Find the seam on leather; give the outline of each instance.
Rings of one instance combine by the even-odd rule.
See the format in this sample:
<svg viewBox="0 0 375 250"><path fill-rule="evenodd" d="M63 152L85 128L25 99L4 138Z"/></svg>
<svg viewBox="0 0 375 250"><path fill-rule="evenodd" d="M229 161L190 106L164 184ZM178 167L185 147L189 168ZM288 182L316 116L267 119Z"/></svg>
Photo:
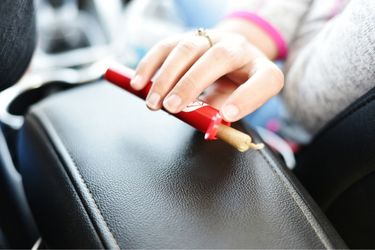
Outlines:
<svg viewBox="0 0 375 250"><path fill-rule="evenodd" d="M102 221L105 228L108 234L115 245L117 249L121 249L117 241L109 227L100 210L92 194L80 172L78 169L77 165L70 152L57 134L49 119L46 115L41 112L34 111L31 115L36 119L40 121L40 125L43 126L48 138L55 143L60 144L60 147L54 147L57 154L61 154L60 155L62 159L67 160L64 156L62 152L58 151L64 149L67 156L68 156L72 166L73 166L76 171L77 175L82 183L84 188L88 195L95 210ZM68 163L66 162L62 162L63 165ZM69 178L71 176L68 174ZM71 180L73 183L75 182ZM79 192L79 190L76 191Z"/></svg>
<svg viewBox="0 0 375 250"><path fill-rule="evenodd" d="M78 197L79 198L78 202L80 202L80 203L84 209L86 209L86 206L82 201L78 191L73 182L69 174L65 169L61 155L59 155L56 149L44 128L41 126L41 122L39 120L35 115L31 114L29 119L28 119L30 127L34 130L38 137L44 137L40 139L46 141L47 141L48 145L46 145L46 146L51 154L53 154L53 157L59 161L59 169L63 169L62 170L67 177L70 186L72 186L74 191ZM92 220L92 219L89 213L85 210L90 223L94 229L97 236L101 244L101 248L105 248L105 244L103 241L101 236ZM47 246L48 249L48 242L46 242Z"/></svg>
<svg viewBox="0 0 375 250"><path fill-rule="evenodd" d="M335 198L331 200L327 206L325 207L325 211L328 211L334 203L342 197L342 195L346 193L351 188L356 185L360 182L365 178L374 173L375 173L375 170L370 170L372 171L367 172L357 179L352 182L351 183L351 184L347 186L347 187L343 189L341 193L336 196L335 197Z"/></svg>
<svg viewBox="0 0 375 250"><path fill-rule="evenodd" d="M333 193L331 198L330 199L326 199L326 202L322 204L321 203L321 208L326 212L339 197L354 185L358 182L360 181L367 176L375 172L375 170L373 169L368 170L368 167L367 167L363 169L362 170L360 176L355 177L351 177L350 181L344 185L345 184L340 185L343 187L340 192L335 192ZM371 157L367 160L370 161L371 161L372 158ZM368 171L363 171L366 170Z"/></svg>
<svg viewBox="0 0 375 250"><path fill-rule="evenodd" d="M259 152L263 159L265 160L272 170L278 177L283 184L283 185L291 196L309 223L311 227L314 231L326 249L331 249L335 248L330 244L329 238L325 235L322 235L316 227L319 224L316 218L313 214L314 213L310 212L307 215L306 212L302 207L302 205L308 208L308 207L305 202L295 190L288 183L284 178L286 178L285 176L277 171L274 166L277 165L274 160L269 158L264 152L264 150L259 150ZM271 162L272 160L273 164Z"/></svg>

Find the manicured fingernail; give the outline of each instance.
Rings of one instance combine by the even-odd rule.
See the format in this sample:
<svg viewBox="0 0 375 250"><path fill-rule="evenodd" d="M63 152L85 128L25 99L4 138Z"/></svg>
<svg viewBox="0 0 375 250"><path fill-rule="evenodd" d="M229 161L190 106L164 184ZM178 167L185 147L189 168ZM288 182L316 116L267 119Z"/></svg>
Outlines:
<svg viewBox="0 0 375 250"><path fill-rule="evenodd" d="M147 99L146 103L148 104L146 105L153 109L157 109L159 103L161 98L160 95L154 92L155 93L151 93Z"/></svg>
<svg viewBox="0 0 375 250"><path fill-rule="evenodd" d="M239 110L235 105L231 104L224 106L222 110L224 118L230 121L236 120L239 114Z"/></svg>
<svg viewBox="0 0 375 250"><path fill-rule="evenodd" d="M132 79L130 83L132 87L133 88L137 90L141 89L142 87L143 81L143 77L139 75L137 75L133 78Z"/></svg>
<svg viewBox="0 0 375 250"><path fill-rule="evenodd" d="M163 104L166 109L171 112L177 112L179 109L182 102L182 99L177 95L176 94L172 94L172 95L166 98Z"/></svg>

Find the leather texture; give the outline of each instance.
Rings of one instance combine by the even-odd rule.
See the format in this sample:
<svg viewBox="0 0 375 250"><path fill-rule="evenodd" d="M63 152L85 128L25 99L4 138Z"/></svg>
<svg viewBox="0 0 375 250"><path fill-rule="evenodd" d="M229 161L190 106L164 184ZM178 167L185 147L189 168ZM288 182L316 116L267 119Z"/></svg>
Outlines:
<svg viewBox="0 0 375 250"><path fill-rule="evenodd" d="M375 87L339 115L319 133L310 146L301 152L297 159L297 165L295 173L313 197L324 210L347 244L352 248L375 248L375 240L374 236L375 228L375 112Z"/></svg>
<svg viewBox="0 0 375 250"><path fill-rule="evenodd" d="M32 107L26 118L26 122L19 135L18 154L20 168L29 202L43 238L49 247L70 248L345 248L344 244L317 207L290 172L276 159L268 149L240 153L220 141L203 141L203 135L182 122L162 111L152 112L147 109L143 101L107 83L98 83L70 90L47 99ZM252 132L250 128L239 125L242 130Z"/></svg>

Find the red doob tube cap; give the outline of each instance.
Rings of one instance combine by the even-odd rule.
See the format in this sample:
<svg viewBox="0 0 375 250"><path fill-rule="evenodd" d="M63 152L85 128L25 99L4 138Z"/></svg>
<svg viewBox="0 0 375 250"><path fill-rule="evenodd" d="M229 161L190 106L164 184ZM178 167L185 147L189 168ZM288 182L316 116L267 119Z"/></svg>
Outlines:
<svg viewBox="0 0 375 250"><path fill-rule="evenodd" d="M231 124L223 120L218 110L201 101L197 100L189 105L182 111L176 114L170 114L181 120L195 128L205 134L205 140L212 140L217 139L216 134L217 136L218 129L220 125L224 125L229 127ZM117 65L109 68L106 72L104 76L106 80L135 95L144 100L147 96L152 84L151 80L141 91L134 90L131 86L130 82L135 73L132 69L123 66Z"/></svg>

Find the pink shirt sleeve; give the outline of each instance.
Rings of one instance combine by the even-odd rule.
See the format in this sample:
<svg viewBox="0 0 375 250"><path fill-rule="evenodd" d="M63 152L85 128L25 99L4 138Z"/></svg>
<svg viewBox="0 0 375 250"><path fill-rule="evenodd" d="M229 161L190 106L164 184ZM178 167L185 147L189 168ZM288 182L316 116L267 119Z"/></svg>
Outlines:
<svg viewBox="0 0 375 250"><path fill-rule="evenodd" d="M277 47L278 52L277 59L285 59L287 56L287 50L288 52L287 44L282 34L278 31L276 27L275 27L266 20L258 15L254 13L246 11L236 11L227 16L227 18L237 18L246 20L250 22L251 22L259 27L271 37Z"/></svg>
<svg viewBox="0 0 375 250"><path fill-rule="evenodd" d="M285 59L288 53L288 47L303 19L309 11L312 3L315 0L231 0L228 4L229 12L230 14L226 18L242 18L257 25L265 31L274 41L278 49L278 59Z"/></svg>

